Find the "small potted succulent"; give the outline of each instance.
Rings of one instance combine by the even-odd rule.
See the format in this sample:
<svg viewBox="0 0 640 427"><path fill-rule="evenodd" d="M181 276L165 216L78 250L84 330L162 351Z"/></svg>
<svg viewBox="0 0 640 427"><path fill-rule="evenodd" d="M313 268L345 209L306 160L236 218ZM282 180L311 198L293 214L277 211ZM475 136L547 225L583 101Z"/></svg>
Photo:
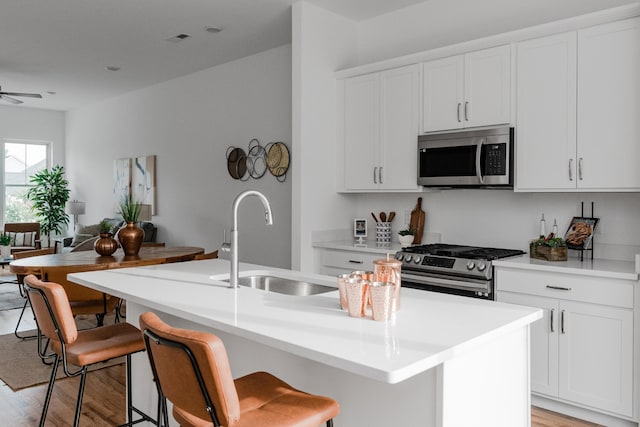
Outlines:
<svg viewBox="0 0 640 427"><path fill-rule="evenodd" d="M404 247L409 246L411 245L414 239L415 231L413 228L409 227L398 232L400 244Z"/></svg>
<svg viewBox="0 0 640 427"><path fill-rule="evenodd" d="M530 242L530 257L532 258L541 259L549 261L566 261L568 256L567 246L566 242L563 238L554 236L554 233L550 233L547 237L541 237Z"/></svg>
<svg viewBox="0 0 640 427"><path fill-rule="evenodd" d="M3 258L9 258L11 255L11 239L9 235L4 233L3 233L1 234L0 235L0 257Z"/></svg>

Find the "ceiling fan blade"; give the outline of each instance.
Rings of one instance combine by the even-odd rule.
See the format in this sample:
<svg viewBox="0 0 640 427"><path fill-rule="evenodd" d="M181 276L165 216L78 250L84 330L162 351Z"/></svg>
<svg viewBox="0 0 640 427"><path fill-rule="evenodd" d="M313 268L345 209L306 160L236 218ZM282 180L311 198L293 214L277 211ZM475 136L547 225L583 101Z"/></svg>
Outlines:
<svg viewBox="0 0 640 427"><path fill-rule="evenodd" d="M24 93L4 92L0 92L0 95L5 95L14 96L25 97L38 98L42 98L42 95L38 94L30 93Z"/></svg>
<svg viewBox="0 0 640 427"><path fill-rule="evenodd" d="M2 99L11 103L16 104L22 104L23 102L19 100L5 95L0 93L0 99Z"/></svg>

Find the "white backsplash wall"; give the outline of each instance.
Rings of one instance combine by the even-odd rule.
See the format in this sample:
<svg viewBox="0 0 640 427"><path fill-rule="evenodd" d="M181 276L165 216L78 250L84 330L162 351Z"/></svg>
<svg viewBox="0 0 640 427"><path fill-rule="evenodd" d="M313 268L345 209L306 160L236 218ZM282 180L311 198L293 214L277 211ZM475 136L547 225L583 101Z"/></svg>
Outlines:
<svg viewBox="0 0 640 427"><path fill-rule="evenodd" d="M585 216L591 216L591 202L595 202L595 216L601 219L595 235L595 256L600 258L632 260L635 253L640 253L640 193L517 193L506 190L441 190L411 194L358 194L358 216L369 219L369 235L375 235L370 212L396 211L396 218L393 222L393 235L404 226L404 212L412 210L416 204L417 197L423 197L422 208L426 212L425 231L439 232L443 243L489 246L528 250L528 242L539 235L541 213L545 214L547 235L552 230L553 220L557 219L559 234L564 235L572 217L580 215L581 201L585 201Z"/></svg>

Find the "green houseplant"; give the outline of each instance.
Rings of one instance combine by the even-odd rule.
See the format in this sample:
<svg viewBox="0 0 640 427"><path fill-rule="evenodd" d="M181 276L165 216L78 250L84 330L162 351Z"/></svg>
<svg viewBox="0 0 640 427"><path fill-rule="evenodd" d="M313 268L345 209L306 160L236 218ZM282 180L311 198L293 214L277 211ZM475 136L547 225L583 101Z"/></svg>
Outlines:
<svg viewBox="0 0 640 427"><path fill-rule="evenodd" d="M47 236L48 246L51 247L51 233L63 234L69 222L69 218L65 210L66 203L69 199L70 191L68 187L68 182L64 176L64 166L57 165L49 169L44 169L33 174L30 178L30 182L34 185L27 193L27 197L32 203L32 209L36 214L39 220L42 234Z"/></svg>
<svg viewBox="0 0 640 427"><path fill-rule="evenodd" d="M403 247L411 245L414 239L415 231L413 228L409 227L405 229L401 230L398 232L399 238L400 243Z"/></svg>
<svg viewBox="0 0 640 427"><path fill-rule="evenodd" d="M0 235L0 257L3 258L9 258L11 255L11 239L9 235L4 233L3 233L1 234Z"/></svg>

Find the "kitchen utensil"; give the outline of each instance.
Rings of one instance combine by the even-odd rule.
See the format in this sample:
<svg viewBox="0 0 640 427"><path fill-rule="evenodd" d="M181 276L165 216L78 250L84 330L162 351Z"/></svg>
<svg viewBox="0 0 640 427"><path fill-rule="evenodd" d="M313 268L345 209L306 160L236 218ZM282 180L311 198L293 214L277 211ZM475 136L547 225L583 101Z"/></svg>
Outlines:
<svg viewBox="0 0 640 427"><path fill-rule="evenodd" d="M232 147L227 148L227 164L228 172L233 179L242 180L247 171L246 160L246 154L242 148Z"/></svg>
<svg viewBox="0 0 640 427"><path fill-rule="evenodd" d="M387 217L387 222L392 222L395 217L396 213L393 211L391 212L390 213L388 219Z"/></svg>
<svg viewBox="0 0 640 427"><path fill-rule="evenodd" d="M281 142L273 142L268 144L265 148L267 155L267 166L272 175L275 176L278 181L284 182L289 167L290 159L289 151L286 145Z"/></svg>
<svg viewBox="0 0 640 427"><path fill-rule="evenodd" d="M371 213L372 217L376 223L379 222L376 216L372 211Z"/></svg>
<svg viewBox="0 0 640 427"><path fill-rule="evenodd" d="M425 216L425 212L421 208L422 201L422 197L418 197L416 206L412 211L410 217L410 228L415 230L413 244L421 244L422 237L424 229Z"/></svg>
<svg viewBox="0 0 640 427"><path fill-rule="evenodd" d="M387 222L387 217L385 212L380 212L379 217L381 222Z"/></svg>

